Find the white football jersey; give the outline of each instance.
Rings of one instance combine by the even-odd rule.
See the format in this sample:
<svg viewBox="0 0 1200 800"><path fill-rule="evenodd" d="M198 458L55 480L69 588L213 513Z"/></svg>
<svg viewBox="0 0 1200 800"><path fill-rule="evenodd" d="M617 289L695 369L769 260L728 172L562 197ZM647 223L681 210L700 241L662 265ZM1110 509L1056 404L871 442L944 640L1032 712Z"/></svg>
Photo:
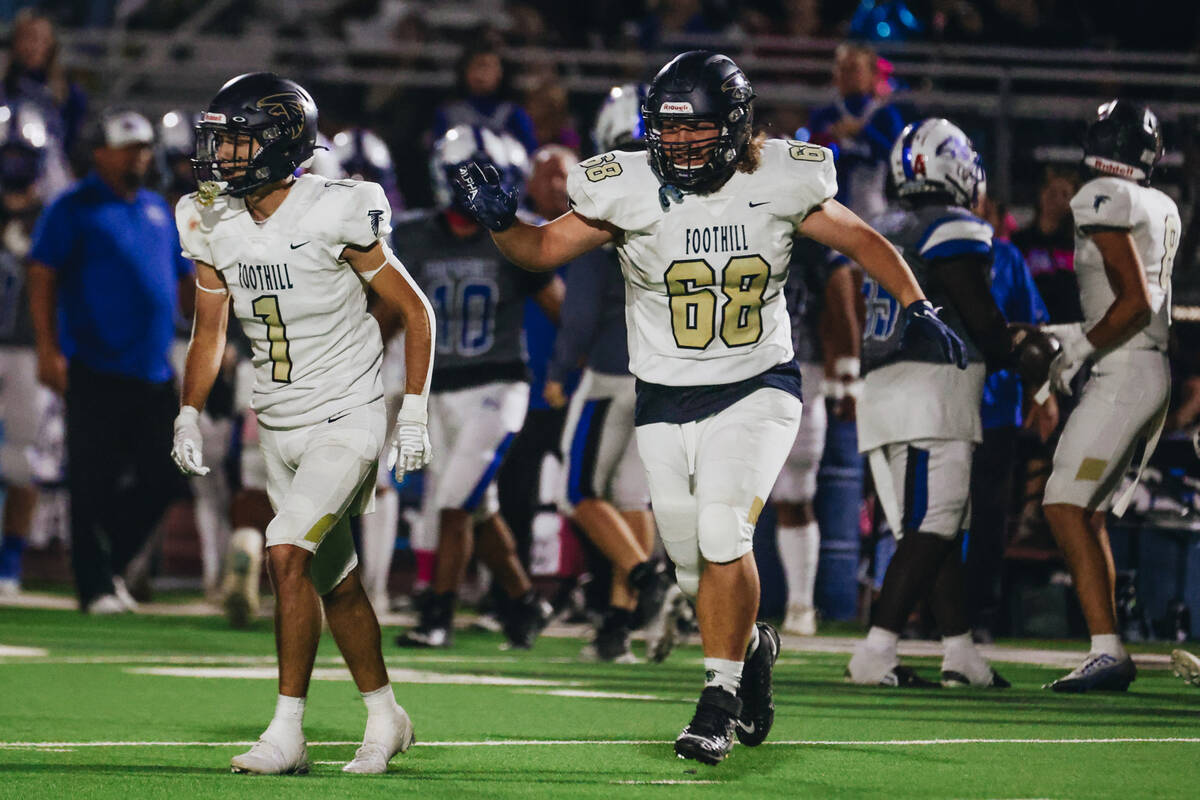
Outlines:
<svg viewBox="0 0 1200 800"><path fill-rule="evenodd" d="M1170 321L1172 267L1181 234L1181 221L1175 202L1163 192L1125 179L1105 176L1086 182L1071 201L1076 231L1075 266L1084 318L1084 329L1089 330L1102 318L1115 299L1099 249L1089 234L1109 230L1128 231L1145 270L1152 315L1147 326L1122 345L1120 349L1149 349L1166 350Z"/></svg>
<svg viewBox="0 0 1200 800"><path fill-rule="evenodd" d="M256 378L252 405L261 423L272 428L291 428L312 424L383 397L380 375L383 346L378 324L367 311L365 284L341 255L347 244L365 248L390 234L390 208L381 186L369 182L334 180L308 173L299 177L278 209L262 223L254 222L241 199L221 196L210 205L199 204L195 193L182 197L175 214L184 256L217 268L232 295L234 312L252 346Z"/></svg>
<svg viewBox="0 0 1200 800"><path fill-rule="evenodd" d="M797 141L769 140L763 143L760 166L752 173L736 172L719 190L707 195L688 194L665 210L660 203L660 183L649 167L647 153L613 151L582 162L568 173L568 190L574 210L585 218L609 223L624 232L616 246L626 283L626 314L631 372L644 381L668 386L695 386L737 383L793 359L790 320L783 293L796 228L811 211L836 194L836 175L830 150Z"/></svg>

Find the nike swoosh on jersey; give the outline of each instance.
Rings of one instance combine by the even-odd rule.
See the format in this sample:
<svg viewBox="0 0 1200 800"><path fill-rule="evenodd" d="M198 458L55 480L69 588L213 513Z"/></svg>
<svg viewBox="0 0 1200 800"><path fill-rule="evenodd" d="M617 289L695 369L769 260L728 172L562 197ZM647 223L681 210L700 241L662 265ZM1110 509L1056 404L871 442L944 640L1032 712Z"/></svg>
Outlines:
<svg viewBox="0 0 1200 800"><path fill-rule="evenodd" d="M290 244L290 249L294 250L307 244L312 240L307 240L299 244Z"/></svg>
<svg viewBox="0 0 1200 800"><path fill-rule="evenodd" d="M762 201L760 202L748 202L749 208L753 208L767 204L768 204L772 201Z"/></svg>
<svg viewBox="0 0 1200 800"><path fill-rule="evenodd" d="M345 413L326 419L327 423L333 423L342 419L348 416L352 412L345 412Z"/></svg>

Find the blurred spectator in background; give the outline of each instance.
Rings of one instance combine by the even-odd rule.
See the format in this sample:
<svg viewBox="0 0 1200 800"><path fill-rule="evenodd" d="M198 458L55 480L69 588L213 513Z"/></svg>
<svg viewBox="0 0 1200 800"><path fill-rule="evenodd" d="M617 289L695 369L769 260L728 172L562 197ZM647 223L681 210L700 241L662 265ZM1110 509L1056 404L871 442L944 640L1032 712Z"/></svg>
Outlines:
<svg viewBox="0 0 1200 800"><path fill-rule="evenodd" d="M871 41L904 41L920 38L926 28L915 16L905 0L861 0L851 20L849 33L853 38Z"/></svg>
<svg viewBox="0 0 1200 800"><path fill-rule="evenodd" d="M985 381L981 411L984 438L975 451L972 467L969 531L966 544L966 576L968 611L977 640L990 641L997 631L1001 616L1001 564L1007 539L1013 492L1013 481L1018 468L1018 440L1021 427L1031 427L1044 443L1057 427L1057 406L1052 395L1044 406L1025 402L1025 396L1041 387L1023 387L1016 371L1004 370L990 373ZM1045 324L1049 317L1020 251L1009 240L1009 220L1006 208L985 197L976 213L993 227L993 262L990 275L992 296L1008 322ZM1029 405L1028 420L1023 414L1023 405Z"/></svg>
<svg viewBox="0 0 1200 800"><path fill-rule="evenodd" d="M383 188L393 213L398 213L406 207L398 186L393 161L386 143L374 132L366 128L356 126L339 131L333 135L331 153L338 164L342 174L351 179L377 183Z"/></svg>
<svg viewBox="0 0 1200 800"><path fill-rule="evenodd" d="M39 178L46 164L45 139L40 146L21 134L21 130L10 117L0 129L4 136L0 145L0 483L4 517L0 529L0 595L14 594L20 590L23 554L36 502L35 475L40 427L50 401L49 392L38 384L33 330L27 293L26 262L32 229L44 201L39 189Z"/></svg>
<svg viewBox="0 0 1200 800"><path fill-rule="evenodd" d="M81 610L93 613L116 613L136 607L120 575L154 529L166 506L179 494L183 483L170 458L173 420L179 404L168 356L181 297L190 308L192 264L182 257L172 212L159 195L142 187L150 169L154 136L150 122L136 112L111 110L100 115L85 134L92 147L93 171L50 205L38 220L30 255L30 295L40 381L67 397L68 484L71 495L72 560Z"/></svg>
<svg viewBox="0 0 1200 800"><path fill-rule="evenodd" d="M836 49L833 70L833 87L837 95L831 104L813 109L810 116L808 137L797 136L828 147L834 152L837 165L838 189L837 200L865 219L871 219L884 212L887 206L885 186L891 149L904 124L897 109L888 103L881 71L884 63L871 46L855 43L844 43Z"/></svg>
<svg viewBox="0 0 1200 800"><path fill-rule="evenodd" d="M1074 233L1070 202L1078 187L1078 178L1073 170L1048 167L1037 199L1034 218L1029 226L1013 234L1012 241L1022 252L1049 314L1049 322L1056 324L1082 321L1082 315L1077 282L1074 271Z"/></svg>
<svg viewBox="0 0 1200 800"><path fill-rule="evenodd" d="M475 44L465 49L456 66L458 99L441 106L434 113L433 137L438 140L449 130L460 125L473 125L512 135L529 152L533 152L538 146L533 123L526 109L507 99L507 80L497 37L485 33L479 36Z"/></svg>
<svg viewBox="0 0 1200 800"><path fill-rule="evenodd" d="M931 0L929 25L931 38L939 41L961 43L978 40L985 31L983 17L978 7L969 0Z"/></svg>
<svg viewBox="0 0 1200 800"><path fill-rule="evenodd" d="M539 146L550 145L561 145L571 150L577 158L580 152L581 139L570 113L567 92L556 76L548 75L534 85L526 95L525 106L532 120L535 136Z"/></svg>
<svg viewBox="0 0 1200 800"><path fill-rule="evenodd" d="M10 103L20 100L38 103L56 112L47 122L48 134L61 142L65 152L70 153L77 139L86 114L86 97L80 87L69 80L58 58L58 43L53 25L48 16L32 9L24 9L15 16L11 30L11 46L9 60L3 76L3 93Z"/></svg>
<svg viewBox="0 0 1200 800"><path fill-rule="evenodd" d="M702 36L717 33L718 29L706 14L701 0L659 0L649 14L638 23L638 40L641 47L646 50L657 48L666 41L679 50L688 49L687 40L688 35L697 34Z"/></svg>

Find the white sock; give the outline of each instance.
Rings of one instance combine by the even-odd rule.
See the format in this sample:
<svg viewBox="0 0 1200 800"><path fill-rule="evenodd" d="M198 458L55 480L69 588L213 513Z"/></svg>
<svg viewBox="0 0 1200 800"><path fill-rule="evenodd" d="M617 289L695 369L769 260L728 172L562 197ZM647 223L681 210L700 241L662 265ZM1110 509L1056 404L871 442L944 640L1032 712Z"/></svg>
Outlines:
<svg viewBox="0 0 1200 800"><path fill-rule="evenodd" d="M819 558L820 534L816 521L800 526L779 526L777 533L777 545L788 589L788 604L809 608L813 607L816 576Z"/></svg>
<svg viewBox="0 0 1200 800"><path fill-rule="evenodd" d="M362 581L369 598L373 599L380 594L386 594L400 515L398 493L391 487L377 490L375 512L361 516L362 532Z"/></svg>
<svg viewBox="0 0 1200 800"><path fill-rule="evenodd" d="M1127 653L1120 640L1120 637L1116 634L1103 634L1091 636L1091 652L1106 654L1118 659L1126 658Z"/></svg>
<svg viewBox="0 0 1200 800"><path fill-rule="evenodd" d="M892 655L896 653L899 634L887 630L877 626L872 626L869 630L865 642L865 646L869 649L883 654Z"/></svg>
<svg viewBox="0 0 1200 800"><path fill-rule="evenodd" d="M942 640L944 656L947 658L965 654L969 655L971 651L976 650L971 632L967 632L956 636L943 637Z"/></svg>
<svg viewBox="0 0 1200 800"><path fill-rule="evenodd" d="M756 651L759 645L760 635L757 625L753 627L750 640L746 650L745 660L749 660Z"/></svg>
<svg viewBox="0 0 1200 800"><path fill-rule="evenodd" d="M724 659L704 657L704 666L706 673L706 686L719 686L732 694L737 695L744 662Z"/></svg>
<svg viewBox="0 0 1200 800"><path fill-rule="evenodd" d="M274 717L262 737L273 740L288 739L298 736L303 737L302 724L306 702L306 698L281 695L277 695L277 703Z"/></svg>
<svg viewBox="0 0 1200 800"><path fill-rule="evenodd" d="M388 683L378 689L361 694L367 709L367 721L363 741L388 741L390 737L394 718L394 710L396 706L392 685Z"/></svg>

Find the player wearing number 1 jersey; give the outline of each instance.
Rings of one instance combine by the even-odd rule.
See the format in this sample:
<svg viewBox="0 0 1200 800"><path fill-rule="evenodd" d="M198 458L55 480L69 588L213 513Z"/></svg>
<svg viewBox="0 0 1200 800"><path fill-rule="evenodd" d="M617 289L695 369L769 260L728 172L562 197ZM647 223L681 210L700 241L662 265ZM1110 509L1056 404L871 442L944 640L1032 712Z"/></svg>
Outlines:
<svg viewBox="0 0 1200 800"><path fill-rule="evenodd" d="M280 686L274 718L253 748L231 760L233 772L275 774L307 771L306 746L301 725L307 690L321 628L321 608L368 709L363 744L344 771L381 774L392 756L412 745L412 723L395 700L381 655L379 626L359 579L348 516L368 511L386 424L380 375L383 348L379 327L367 311L367 286L402 314L407 332L407 389L389 455L399 474L424 465L431 456L424 413L432 363L433 315L424 297L386 245L391 210L378 184L293 174L315 151L317 107L302 86L268 73L252 73L230 80L216 96L197 127L194 166L201 190L180 200L176 216L184 255L195 261L197 273L196 315L183 378L182 407L176 420L173 458L185 474L205 475L197 420L221 364L229 304L252 346L256 373L254 395L270 501L276 515L265 529L269 570L276 597L275 620Z"/></svg>
<svg viewBox="0 0 1200 800"><path fill-rule="evenodd" d="M789 318L781 289L786 278L793 236L803 234L852 256L904 303L908 340L937 347L946 361L961 361L963 343L940 321L895 249L832 198L837 190L831 153L814 145L753 137L753 89L743 73L728 56L696 50L674 58L653 80L643 108L647 145L646 152L610 152L581 163L567 178L574 210L541 227L515 220L515 198L500 186L496 176L474 164L461 164L456 180L462 203L490 228L503 253L530 271L546 271L594 248L614 241L625 281L630 368L638 379L635 418L638 449L645 464L656 521L682 590L696 598L707 678L694 717L674 743L677 755L715 764L731 751L734 732L746 746L763 742L773 722L771 675L779 638L769 626L755 624L760 585L750 543L755 523L796 435L801 411L799 370L793 358Z"/></svg>
<svg viewBox="0 0 1200 800"><path fill-rule="evenodd" d="M1170 371L1166 354L1171 312L1171 271L1179 241L1180 219L1175 202L1148 183L1163 147L1157 119L1150 109L1116 99L1101 106L1085 138L1084 165L1093 175L1071 201L1076 232L1075 265L1085 322L1052 327L1064 347L1050 370L1055 389L1070 394L1073 376L1090 360L1093 370L1059 440L1044 497L1046 518L1069 566L1091 637L1091 650L1079 667L1048 686L1055 691L1125 690L1137 671L1116 634L1113 560L1105 524L1108 509L1120 516L1128 499L1127 493L1114 504L1113 496L1139 445L1143 445L1143 464L1153 451L1164 420L1170 389Z"/></svg>

